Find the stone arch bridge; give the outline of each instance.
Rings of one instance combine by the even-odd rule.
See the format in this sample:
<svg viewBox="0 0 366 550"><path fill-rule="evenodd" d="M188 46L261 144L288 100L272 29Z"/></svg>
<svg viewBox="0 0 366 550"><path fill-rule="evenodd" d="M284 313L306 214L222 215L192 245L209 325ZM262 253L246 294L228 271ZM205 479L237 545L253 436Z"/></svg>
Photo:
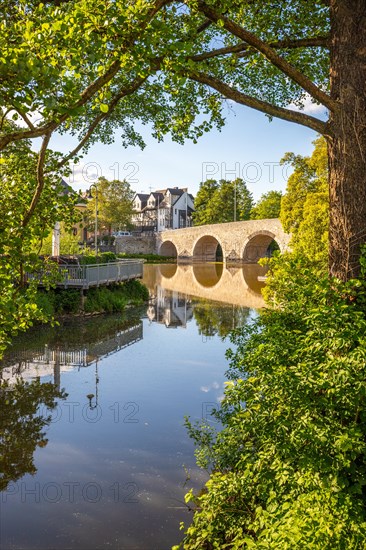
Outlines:
<svg viewBox="0 0 366 550"><path fill-rule="evenodd" d="M290 235L284 232L280 219L265 219L263 220L254 220L207 225L173 230L167 230L157 235L157 252L164 256L176 257L180 260L205 262L214 261L221 257L224 262L229 263L241 262L246 263L255 263L261 258L270 254L271 245L274 240L282 253L289 248Z"/></svg>

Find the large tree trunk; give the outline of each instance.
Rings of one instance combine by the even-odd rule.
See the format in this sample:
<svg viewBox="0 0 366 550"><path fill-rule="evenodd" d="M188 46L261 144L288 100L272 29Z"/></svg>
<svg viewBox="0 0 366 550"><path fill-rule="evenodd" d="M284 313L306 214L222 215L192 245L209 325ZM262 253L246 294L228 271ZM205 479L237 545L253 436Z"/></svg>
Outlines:
<svg viewBox="0 0 366 550"><path fill-rule="evenodd" d="M359 276L360 270L359 261L361 245L366 242L366 4L365 0L331 0L332 35L331 58L331 96L340 103L340 110L332 114L330 122L332 137L328 138L329 162L330 206L329 266L330 274L344 280Z"/></svg>

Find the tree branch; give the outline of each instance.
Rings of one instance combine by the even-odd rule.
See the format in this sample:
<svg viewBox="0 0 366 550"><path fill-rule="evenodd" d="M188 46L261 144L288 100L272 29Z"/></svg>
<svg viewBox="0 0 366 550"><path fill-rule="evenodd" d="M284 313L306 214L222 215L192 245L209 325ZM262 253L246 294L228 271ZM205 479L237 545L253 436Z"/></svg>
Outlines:
<svg viewBox="0 0 366 550"><path fill-rule="evenodd" d="M221 93L225 97L233 100L237 103L250 107L271 116L308 127L323 135L328 135L328 124L315 117L310 116L303 113L280 107L245 94L239 91L216 78L201 72L195 71L188 71L187 76L196 81L207 85Z"/></svg>
<svg viewBox="0 0 366 550"><path fill-rule="evenodd" d="M38 127L33 130L27 130L19 132L15 132L3 135L0 139L0 150L4 149L9 143L27 138L34 138L44 136L49 133L51 133L70 117L70 113L66 112L55 120L52 120L43 126ZM74 110L84 106L103 86L111 81L121 68L121 64L119 60L115 60L111 65L107 71L93 82L80 94L80 99L73 104L69 106L68 111ZM121 48L121 50L131 47L136 40L139 33L144 30L150 21L163 6L169 3L172 0L156 0L154 7L152 7L147 18L133 35L126 38L125 43Z"/></svg>
<svg viewBox="0 0 366 550"><path fill-rule="evenodd" d="M121 90L110 102L108 105L108 112L99 114L90 125L87 131L82 139L76 147L65 157L58 163L57 167L60 168L66 164L73 156L77 154L88 141L92 135L94 131L102 121L109 117L111 112L115 109L119 101L125 97L133 93L146 81L147 77L140 77L130 86Z"/></svg>
<svg viewBox="0 0 366 550"><path fill-rule="evenodd" d="M51 136L51 132L44 136L41 148L39 153L37 167L37 184L35 192L32 199L31 204L23 219L22 224L22 228L26 227L30 221L32 216L41 196L44 186L44 166L47 149Z"/></svg>
<svg viewBox="0 0 366 550"><path fill-rule="evenodd" d="M0 124L0 130L2 130L3 125L7 115L11 112L11 110L13 109L9 108L3 112L1 117Z"/></svg>
<svg viewBox="0 0 366 550"><path fill-rule="evenodd" d="M224 27L227 31L241 39L261 53L268 61L295 82L317 101L325 106L331 111L335 111L339 109L338 103L332 99L318 87L306 76L277 54L275 50L262 40L222 14L206 4L204 0L197 1L199 11L214 22L222 21Z"/></svg>
<svg viewBox="0 0 366 550"><path fill-rule="evenodd" d="M277 41L268 43L268 46L275 49L295 49L303 47L323 47L330 48L330 38L323 36L318 37L298 39L290 39ZM200 61L219 56L234 53L247 55L256 51L255 49L247 44L242 42L242 43L235 45L221 48L193 56L190 58L194 61ZM237 56L241 58L241 55Z"/></svg>
<svg viewBox="0 0 366 550"><path fill-rule="evenodd" d="M35 128L31 121L30 120L27 115L18 109L15 109L17 113L21 116L27 125L31 130L34 130Z"/></svg>

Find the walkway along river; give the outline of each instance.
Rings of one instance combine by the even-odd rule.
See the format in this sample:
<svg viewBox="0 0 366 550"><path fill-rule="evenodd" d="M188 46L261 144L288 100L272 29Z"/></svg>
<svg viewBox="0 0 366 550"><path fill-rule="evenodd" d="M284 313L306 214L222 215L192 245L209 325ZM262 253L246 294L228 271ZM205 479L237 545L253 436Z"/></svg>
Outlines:
<svg viewBox="0 0 366 550"><path fill-rule="evenodd" d="M1 421L0 448L2 470L0 474L0 545L3 550L19 549L40 550L97 550L101 549L138 550L168 549L182 538L179 521L190 522L191 513L184 504L184 495L191 486L198 490L208 478L195 466L194 447L183 425L184 415L213 421L210 414L222 397L227 365L224 352L231 344L224 337L231 329L248 321L262 304L258 279L262 269L254 265L228 270L220 264L182 266L166 265L145 267L144 278L151 295L150 305L118 315L72 320L57 328L46 327L38 328L17 339L2 362L0 400ZM65 392L49 410L53 392L47 382L53 382Z"/></svg>

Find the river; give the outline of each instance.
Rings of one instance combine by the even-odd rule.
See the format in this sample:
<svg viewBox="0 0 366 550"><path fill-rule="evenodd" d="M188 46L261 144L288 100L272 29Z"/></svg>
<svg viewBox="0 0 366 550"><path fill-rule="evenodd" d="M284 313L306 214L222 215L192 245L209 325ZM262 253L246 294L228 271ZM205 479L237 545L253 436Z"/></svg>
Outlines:
<svg viewBox="0 0 366 550"><path fill-rule="evenodd" d="M0 365L1 388L0 481L0 545L3 550L91 550L108 549L131 550L164 550L181 541L180 521L189 524L193 513L184 505L184 496L190 487L200 490L208 475L196 468L193 445L183 424L185 415L213 423L212 409L218 406L223 394L227 361L224 353L231 344L225 337L230 330L249 321L262 304L258 276L263 268L253 265L228 269L219 264L144 266L144 282L149 288L151 299L148 306L129 309L123 314L69 320L58 327L38 327L16 339ZM46 382L53 382L66 393L57 399L55 408L50 408L55 392Z"/></svg>

